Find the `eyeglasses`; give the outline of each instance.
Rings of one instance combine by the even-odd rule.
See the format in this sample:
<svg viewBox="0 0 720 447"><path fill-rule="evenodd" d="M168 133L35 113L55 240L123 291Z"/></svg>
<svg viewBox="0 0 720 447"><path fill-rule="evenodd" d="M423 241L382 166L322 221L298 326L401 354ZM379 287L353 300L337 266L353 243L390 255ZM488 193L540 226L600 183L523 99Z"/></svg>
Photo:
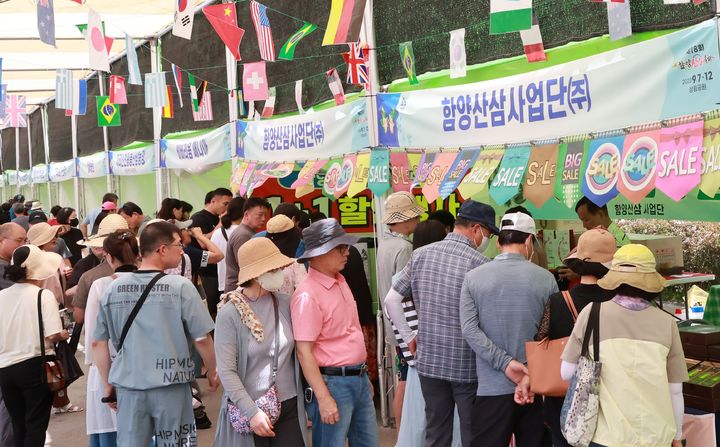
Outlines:
<svg viewBox="0 0 720 447"><path fill-rule="evenodd" d="M344 253L349 252L350 246L346 244L341 244L335 247L335 249L341 253Z"/></svg>
<svg viewBox="0 0 720 447"><path fill-rule="evenodd" d="M183 251L185 247L183 243L179 242L178 243L168 244L162 244L157 250L159 253L160 247L164 246L171 247L180 247Z"/></svg>

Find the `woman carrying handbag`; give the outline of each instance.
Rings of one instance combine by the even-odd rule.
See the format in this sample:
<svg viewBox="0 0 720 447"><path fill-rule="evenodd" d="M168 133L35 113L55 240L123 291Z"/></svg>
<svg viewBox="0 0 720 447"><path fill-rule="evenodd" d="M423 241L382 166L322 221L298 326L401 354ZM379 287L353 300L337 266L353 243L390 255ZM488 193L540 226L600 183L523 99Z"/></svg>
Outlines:
<svg viewBox="0 0 720 447"><path fill-rule="evenodd" d="M16 447L43 447L50 416L53 395L48 383L45 362L55 360L52 343L68 339L69 333L63 329L57 301L52 292L39 288L43 281L56 273L62 262L62 258L58 254L42 251L34 245L23 245L13 252L11 264L5 268L5 278L16 283L0 292L0 386L8 411L11 416Z"/></svg>

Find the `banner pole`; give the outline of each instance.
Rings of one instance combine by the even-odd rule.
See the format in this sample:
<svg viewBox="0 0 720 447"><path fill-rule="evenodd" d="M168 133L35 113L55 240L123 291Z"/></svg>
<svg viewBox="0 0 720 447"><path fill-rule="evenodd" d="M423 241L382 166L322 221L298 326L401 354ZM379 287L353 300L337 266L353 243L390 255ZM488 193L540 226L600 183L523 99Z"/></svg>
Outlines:
<svg viewBox="0 0 720 447"><path fill-rule="evenodd" d="M73 113L71 117L72 148L73 163L77 163L78 152L77 131L77 116ZM77 169L73 176L74 198L74 207L78 214L84 215L84 209L81 213L80 204L80 180L77 174Z"/></svg>
<svg viewBox="0 0 720 447"><path fill-rule="evenodd" d="M49 144L47 108L47 104L43 104L40 112L41 114L42 131L43 135L44 154L44 158L46 167L47 176L47 183L46 181L48 201L52 202L51 191L51 187L49 179Z"/></svg>
<svg viewBox="0 0 720 447"><path fill-rule="evenodd" d="M153 107L153 124L154 134L153 134L155 154L156 184L156 206L155 210L158 210L163 197L163 182L162 180L163 170L160 166L160 143L162 128L162 119L161 114L162 112L160 107ZM150 42L151 46L151 69L152 73L156 73L160 71L160 52L159 43L157 38L153 38Z"/></svg>
<svg viewBox="0 0 720 447"><path fill-rule="evenodd" d="M20 150L19 131L19 127L15 127L16 162L16 177L17 181L16 184L17 194L20 194L20 174L19 176L20 168L20 160L19 162L20 154Z"/></svg>
<svg viewBox="0 0 720 447"><path fill-rule="evenodd" d="M34 182L32 178L32 169L33 165L32 156L31 128L30 115L28 115L27 124L27 135L28 141L27 145L28 149L29 173L30 196L34 199L36 198L35 193L35 187Z"/></svg>
<svg viewBox="0 0 720 447"><path fill-rule="evenodd" d="M107 126L102 126L103 137L105 157L106 173L106 192L113 192L112 184L112 180L110 172L109 151L109 143L108 130ZM98 78L99 88L99 92L100 96L105 96L104 76L102 72L97 72Z"/></svg>

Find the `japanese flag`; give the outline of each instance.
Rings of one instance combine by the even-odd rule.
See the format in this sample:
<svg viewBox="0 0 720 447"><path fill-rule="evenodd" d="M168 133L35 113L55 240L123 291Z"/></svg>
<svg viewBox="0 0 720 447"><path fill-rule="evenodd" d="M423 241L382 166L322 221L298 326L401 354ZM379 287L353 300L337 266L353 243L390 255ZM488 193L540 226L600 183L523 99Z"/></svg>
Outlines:
<svg viewBox="0 0 720 447"><path fill-rule="evenodd" d="M88 44L89 52L89 58L90 68L94 70L110 72L108 57L108 52L99 14L90 8L88 15L88 24L87 33L85 37Z"/></svg>

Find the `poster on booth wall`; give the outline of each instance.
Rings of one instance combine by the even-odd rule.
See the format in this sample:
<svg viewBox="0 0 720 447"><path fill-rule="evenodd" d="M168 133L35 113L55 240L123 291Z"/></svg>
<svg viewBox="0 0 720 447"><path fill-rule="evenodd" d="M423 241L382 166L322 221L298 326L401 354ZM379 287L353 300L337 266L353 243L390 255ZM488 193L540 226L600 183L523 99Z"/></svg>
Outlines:
<svg viewBox="0 0 720 447"><path fill-rule="evenodd" d="M155 161L155 147L151 144L138 148L114 151L109 151L109 157L111 174L116 175L137 175L146 174L154 172L156 164Z"/></svg>
<svg viewBox="0 0 720 447"><path fill-rule="evenodd" d="M378 93L377 112L380 144L392 147L416 147L437 148L447 146L447 140L458 146L486 145L549 139L646 123L715 109L720 92L720 66L716 18L691 27L649 40L566 63L504 78L463 85L398 93ZM392 122L392 126L383 125L383 120Z"/></svg>
<svg viewBox="0 0 720 447"><path fill-rule="evenodd" d="M368 121L365 108L365 101L359 100L325 110L300 115L270 120L252 121L236 121L238 140L237 155L244 158L261 161L283 161L341 157L348 153L355 153L369 146Z"/></svg>
<svg viewBox="0 0 720 447"><path fill-rule="evenodd" d="M52 182L59 182L71 179L76 176L76 165L75 160L68 160L63 162L51 162L48 169L49 171L49 180Z"/></svg>
<svg viewBox="0 0 720 447"><path fill-rule="evenodd" d="M105 152L102 152L91 155L77 158L77 167L78 177L83 178L92 178L101 177L107 175L107 160Z"/></svg>
<svg viewBox="0 0 720 447"><path fill-rule="evenodd" d="M49 180L49 173L47 165L38 165L32 167L31 171L31 175L32 183L38 184L39 183L47 183Z"/></svg>
<svg viewBox="0 0 720 447"><path fill-rule="evenodd" d="M217 129L200 136L189 138L161 139L161 154L160 167L164 168L183 169L196 168L223 162L231 159L234 149L231 133L231 124L227 124Z"/></svg>

